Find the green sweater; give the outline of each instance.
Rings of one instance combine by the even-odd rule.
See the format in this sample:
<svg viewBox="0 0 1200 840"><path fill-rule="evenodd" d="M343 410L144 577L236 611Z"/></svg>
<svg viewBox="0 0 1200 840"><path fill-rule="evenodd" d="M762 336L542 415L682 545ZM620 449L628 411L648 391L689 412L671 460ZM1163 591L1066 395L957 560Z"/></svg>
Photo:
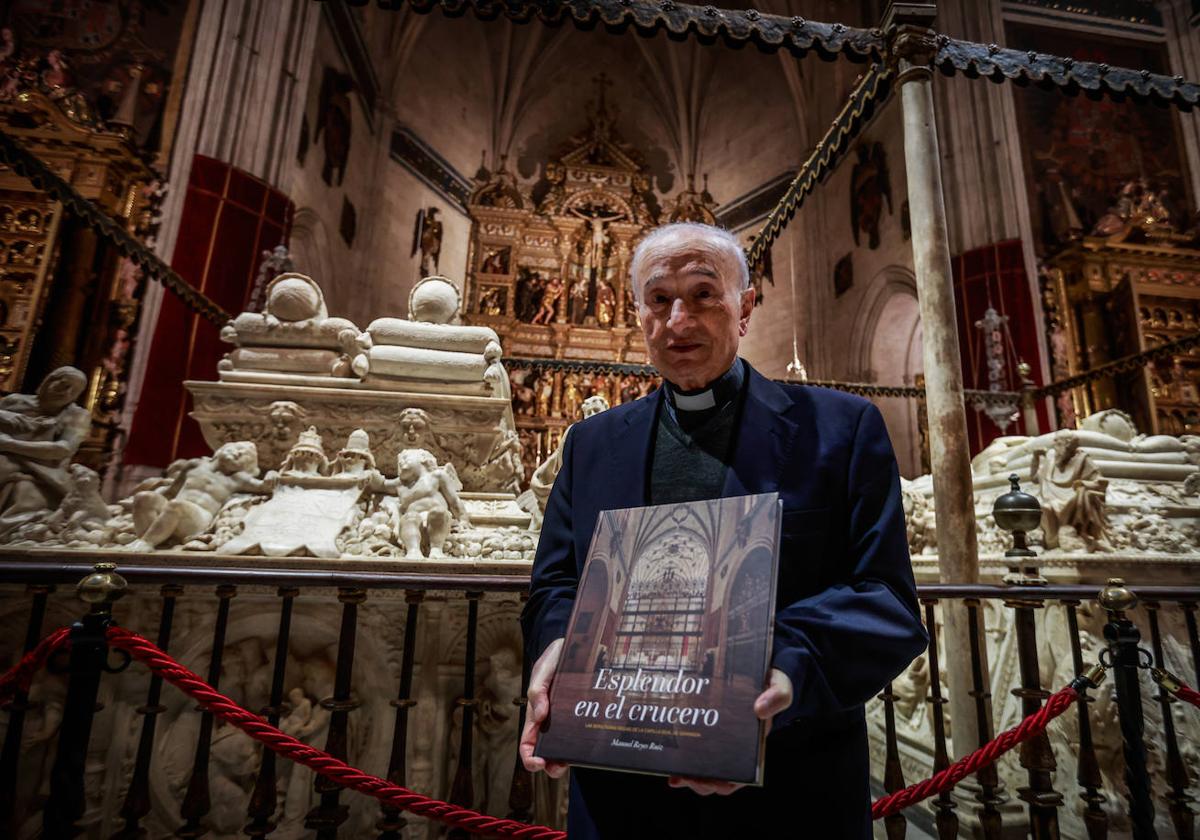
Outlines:
<svg viewBox="0 0 1200 840"><path fill-rule="evenodd" d="M726 474L733 457L736 438L735 426L743 396L742 370L733 370L738 386L733 396L722 405L704 412L684 412L670 404L662 405L654 442L651 470L650 504L657 505L718 498L721 494ZM670 394L665 394L663 399L670 400Z"/></svg>

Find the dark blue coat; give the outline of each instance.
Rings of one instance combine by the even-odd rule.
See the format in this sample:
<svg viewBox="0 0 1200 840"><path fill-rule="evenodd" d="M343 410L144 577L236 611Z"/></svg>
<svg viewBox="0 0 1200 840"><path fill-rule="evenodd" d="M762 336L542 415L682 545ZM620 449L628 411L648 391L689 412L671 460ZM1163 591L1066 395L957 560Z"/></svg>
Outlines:
<svg viewBox="0 0 1200 840"><path fill-rule="evenodd" d="M745 788L726 798L668 788L666 778L573 768L568 824L570 838L768 837L783 834L818 838L870 838L867 744L863 705L925 648L927 638L919 614L909 555L895 458L880 412L865 399L817 387L777 384L751 370L723 497L777 491L784 503L772 666L789 674L795 694L792 706L777 716L767 742L763 788ZM651 448L663 396L662 391L598 414L573 426L565 444L562 467L549 498L532 576L530 596L522 617L527 660L533 662L551 641L565 635L580 575L599 511L647 505Z"/></svg>

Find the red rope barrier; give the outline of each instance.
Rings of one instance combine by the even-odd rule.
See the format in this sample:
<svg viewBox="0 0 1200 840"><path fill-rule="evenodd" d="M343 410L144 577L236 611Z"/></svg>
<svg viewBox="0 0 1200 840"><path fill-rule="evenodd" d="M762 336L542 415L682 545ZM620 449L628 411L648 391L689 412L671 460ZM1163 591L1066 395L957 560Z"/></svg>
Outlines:
<svg viewBox="0 0 1200 840"><path fill-rule="evenodd" d="M1194 706L1200 708L1200 692L1197 691L1186 685L1181 685L1179 689L1175 694L1179 699L1189 703Z"/></svg>
<svg viewBox="0 0 1200 840"><path fill-rule="evenodd" d="M1172 673L1161 668L1150 668L1153 679L1168 693L1178 699L1200 708L1200 692L1187 685Z"/></svg>
<svg viewBox="0 0 1200 840"><path fill-rule="evenodd" d="M70 628L63 627L56 630L41 640L35 647L25 654L19 662L0 677L0 706L5 706L12 702L18 692L28 692L34 675L42 668L51 655L69 642Z"/></svg>
<svg viewBox="0 0 1200 840"><path fill-rule="evenodd" d="M359 770L286 734L207 685L199 676L182 666L144 637L119 627L109 627L108 634L109 643L123 650L200 703L215 717L235 726L279 755L301 764L339 785L371 796L394 807L476 833L531 840L565 840L566 832L486 815L445 802L433 799Z"/></svg>
<svg viewBox="0 0 1200 840"><path fill-rule="evenodd" d="M566 832L490 816L434 799L361 771L284 733L210 687L200 678L142 636L120 627L110 627L107 632L109 644L121 649L204 706L214 716L238 728L279 755L303 765L342 786L366 794L394 807L476 833L531 840L566 840ZM959 781L985 767L1016 746L1044 733L1050 722L1065 712L1080 697L1076 688L1070 684L1049 697L1042 708L985 745L926 780L877 800L872 807L872 820L881 819L954 787ZM0 704L9 703L18 691L28 691L33 676L55 651L69 643L70 628L60 628L46 637L0 678ZM1173 696L1200 708L1200 693L1165 672L1154 676Z"/></svg>
<svg viewBox="0 0 1200 840"><path fill-rule="evenodd" d="M1027 717L1015 727L1004 732L985 745L926 780L877 800L872 807L872 819L876 820L896 813L925 799L951 789L965 777L992 763L1012 748L1044 732L1050 722L1068 709L1078 698L1078 693L1073 686L1068 685L1049 697L1045 705L1037 712Z"/></svg>

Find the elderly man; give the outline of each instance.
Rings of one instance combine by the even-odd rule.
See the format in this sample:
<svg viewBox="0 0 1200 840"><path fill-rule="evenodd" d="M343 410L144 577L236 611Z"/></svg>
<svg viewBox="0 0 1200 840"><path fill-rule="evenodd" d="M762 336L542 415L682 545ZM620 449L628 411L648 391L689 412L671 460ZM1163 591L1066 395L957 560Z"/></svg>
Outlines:
<svg viewBox="0 0 1200 840"><path fill-rule="evenodd" d="M896 462L879 410L865 400L833 391L772 383L736 356L755 304L743 251L729 232L688 222L656 229L641 242L632 258L632 281L649 355L666 385L647 397L590 417L573 427L548 504L522 624L531 668L527 722L519 747L526 768L560 777L566 768L533 755L587 550L600 510L778 491L784 506L772 664L768 685L747 712L769 722L763 788L690 778L662 778L582 768L572 771L567 827L572 839L777 837L783 831L819 838L870 838L867 741L863 705L926 647L908 554Z"/></svg>

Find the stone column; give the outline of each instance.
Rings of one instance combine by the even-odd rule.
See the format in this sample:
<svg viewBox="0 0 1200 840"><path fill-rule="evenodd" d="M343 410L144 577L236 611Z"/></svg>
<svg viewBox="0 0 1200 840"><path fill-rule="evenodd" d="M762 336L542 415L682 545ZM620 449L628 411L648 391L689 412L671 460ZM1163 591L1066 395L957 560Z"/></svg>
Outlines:
<svg viewBox="0 0 1200 840"><path fill-rule="evenodd" d="M923 357L937 532L940 579L944 582L969 583L978 582L978 560L974 505L950 253L933 98L931 61L935 47L931 30L935 7L905 4L903 11L890 7L883 25L897 24L891 45L898 72L897 81L902 105L908 194L912 224L913 255L923 333ZM965 755L978 745L975 706L971 696L972 678L965 606L957 602L943 604L940 611L945 628L945 656L955 755Z"/></svg>

